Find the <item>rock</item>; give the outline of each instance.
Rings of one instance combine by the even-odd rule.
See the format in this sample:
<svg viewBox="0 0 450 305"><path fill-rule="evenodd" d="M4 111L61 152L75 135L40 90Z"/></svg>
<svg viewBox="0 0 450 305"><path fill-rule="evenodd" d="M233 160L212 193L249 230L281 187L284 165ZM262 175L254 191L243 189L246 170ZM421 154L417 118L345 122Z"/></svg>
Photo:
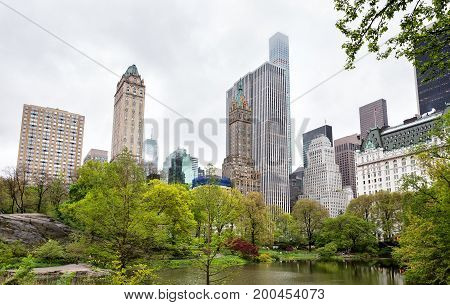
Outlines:
<svg viewBox="0 0 450 305"><path fill-rule="evenodd" d="M33 245L43 243L50 239L61 241L67 240L70 233L72 233L72 229L64 224L46 215L40 214L0 214L0 240L6 242L20 241L26 244Z"/></svg>

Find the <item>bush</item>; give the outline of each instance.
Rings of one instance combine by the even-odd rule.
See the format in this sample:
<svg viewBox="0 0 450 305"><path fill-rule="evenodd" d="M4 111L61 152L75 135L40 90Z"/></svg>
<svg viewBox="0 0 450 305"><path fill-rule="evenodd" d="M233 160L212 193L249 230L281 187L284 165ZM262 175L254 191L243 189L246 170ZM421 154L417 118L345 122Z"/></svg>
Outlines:
<svg viewBox="0 0 450 305"><path fill-rule="evenodd" d="M318 249L319 259L324 260L329 260L336 255L337 249L337 245L333 242L329 242L331 243L327 243L325 246Z"/></svg>
<svg viewBox="0 0 450 305"><path fill-rule="evenodd" d="M27 249L21 242L5 243L0 241L0 268L2 264L3 265L13 264L20 261L21 258L26 257L28 253Z"/></svg>
<svg viewBox="0 0 450 305"><path fill-rule="evenodd" d="M259 261L257 262L269 263L273 262L274 259L272 257L269 253L263 253L259 255L257 259Z"/></svg>
<svg viewBox="0 0 450 305"><path fill-rule="evenodd" d="M47 242L36 249L35 248L34 254L36 258L41 259L45 261L58 261L65 258L66 256L64 249L59 243L58 241L52 240L48 240Z"/></svg>
<svg viewBox="0 0 450 305"><path fill-rule="evenodd" d="M248 258L252 259L258 256L259 255L258 251L258 247L240 238L236 238L229 240L227 243L227 247L231 250L237 252L239 252L242 257L244 258Z"/></svg>

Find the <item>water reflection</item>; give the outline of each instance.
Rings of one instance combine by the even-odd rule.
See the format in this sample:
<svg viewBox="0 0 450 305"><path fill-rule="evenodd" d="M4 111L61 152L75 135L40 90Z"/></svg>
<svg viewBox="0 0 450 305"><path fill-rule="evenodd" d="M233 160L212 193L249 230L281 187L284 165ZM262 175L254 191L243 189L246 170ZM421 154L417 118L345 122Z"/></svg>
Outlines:
<svg viewBox="0 0 450 305"><path fill-rule="evenodd" d="M312 284L333 284L342 285L346 284L377 285L396 285L403 284L403 280L401 274L394 268L390 266L383 266L379 264L373 264L357 262L328 262L306 261L301 261L297 262L281 262L262 264L252 264L236 267L228 271L228 277L225 284L232 284L243 285L247 284L254 285L268 285L279 284L283 285ZM161 270L160 279L161 284L204 284L203 276L198 270L191 268L180 268L182 269Z"/></svg>

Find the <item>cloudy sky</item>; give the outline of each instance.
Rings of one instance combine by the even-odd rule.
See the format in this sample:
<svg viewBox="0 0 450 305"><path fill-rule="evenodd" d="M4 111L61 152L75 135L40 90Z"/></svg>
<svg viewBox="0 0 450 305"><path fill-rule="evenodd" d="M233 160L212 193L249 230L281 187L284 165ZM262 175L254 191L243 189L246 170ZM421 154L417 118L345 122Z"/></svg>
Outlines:
<svg viewBox="0 0 450 305"><path fill-rule="evenodd" d="M334 26L339 16L334 10L332 0L298 1L281 0L273 1L210 1L110 1L50 1L0 0L0 108L3 116L0 122L0 168L16 165L22 109L24 103L62 109L84 115L86 119L83 157L91 147L110 151L112 130L113 100L118 77L86 58L4 6L4 2L118 74L123 74L129 65L136 64L146 83L148 93L194 123L194 132L189 132L184 124L180 124L181 132L175 132L178 115L150 98L146 97L145 118L157 120L160 163L175 146L187 147L194 156L201 156L204 162L213 161L220 167L225 154L225 124L217 123L217 135L211 124L199 125L207 119L217 122L225 116L225 92L239 78L268 60L268 38L279 30L290 37L291 99L302 94L343 67L345 55L340 46L345 39ZM359 62L355 70L341 73L291 105L291 115L298 130L305 119L309 120L306 130L315 128L326 122L333 126L334 139L359 132L358 107L383 97L388 101L389 122L392 127L417 112L414 72L412 66L404 60L377 61L374 55L369 55ZM302 162L297 152L293 168ZM218 147L211 147L207 139L212 140Z"/></svg>

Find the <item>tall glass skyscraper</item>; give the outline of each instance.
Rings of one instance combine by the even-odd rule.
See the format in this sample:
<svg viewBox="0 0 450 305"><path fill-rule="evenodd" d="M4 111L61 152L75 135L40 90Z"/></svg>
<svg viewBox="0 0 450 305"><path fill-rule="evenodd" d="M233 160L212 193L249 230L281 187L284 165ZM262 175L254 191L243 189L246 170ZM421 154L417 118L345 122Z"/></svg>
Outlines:
<svg viewBox="0 0 450 305"><path fill-rule="evenodd" d="M269 39L269 62L285 69L286 87L286 109L288 137L288 155L289 172L292 172L292 141L291 128L290 105L290 84L289 61L289 41L288 36L278 32Z"/></svg>
<svg viewBox="0 0 450 305"><path fill-rule="evenodd" d="M286 70L278 65L266 62L254 71L239 79L227 93L227 118L230 122L230 110L238 93L244 95L251 111L252 121L251 143L252 157L255 163L255 169L260 177L260 190L268 206L278 208L284 212L290 212L289 181L288 122L286 95ZM233 151L232 133L229 125L227 125L227 156L231 155Z"/></svg>
<svg viewBox="0 0 450 305"><path fill-rule="evenodd" d="M152 138L144 140L143 151L143 155L144 167L147 175L154 174L156 174L158 170L158 149L157 140Z"/></svg>

